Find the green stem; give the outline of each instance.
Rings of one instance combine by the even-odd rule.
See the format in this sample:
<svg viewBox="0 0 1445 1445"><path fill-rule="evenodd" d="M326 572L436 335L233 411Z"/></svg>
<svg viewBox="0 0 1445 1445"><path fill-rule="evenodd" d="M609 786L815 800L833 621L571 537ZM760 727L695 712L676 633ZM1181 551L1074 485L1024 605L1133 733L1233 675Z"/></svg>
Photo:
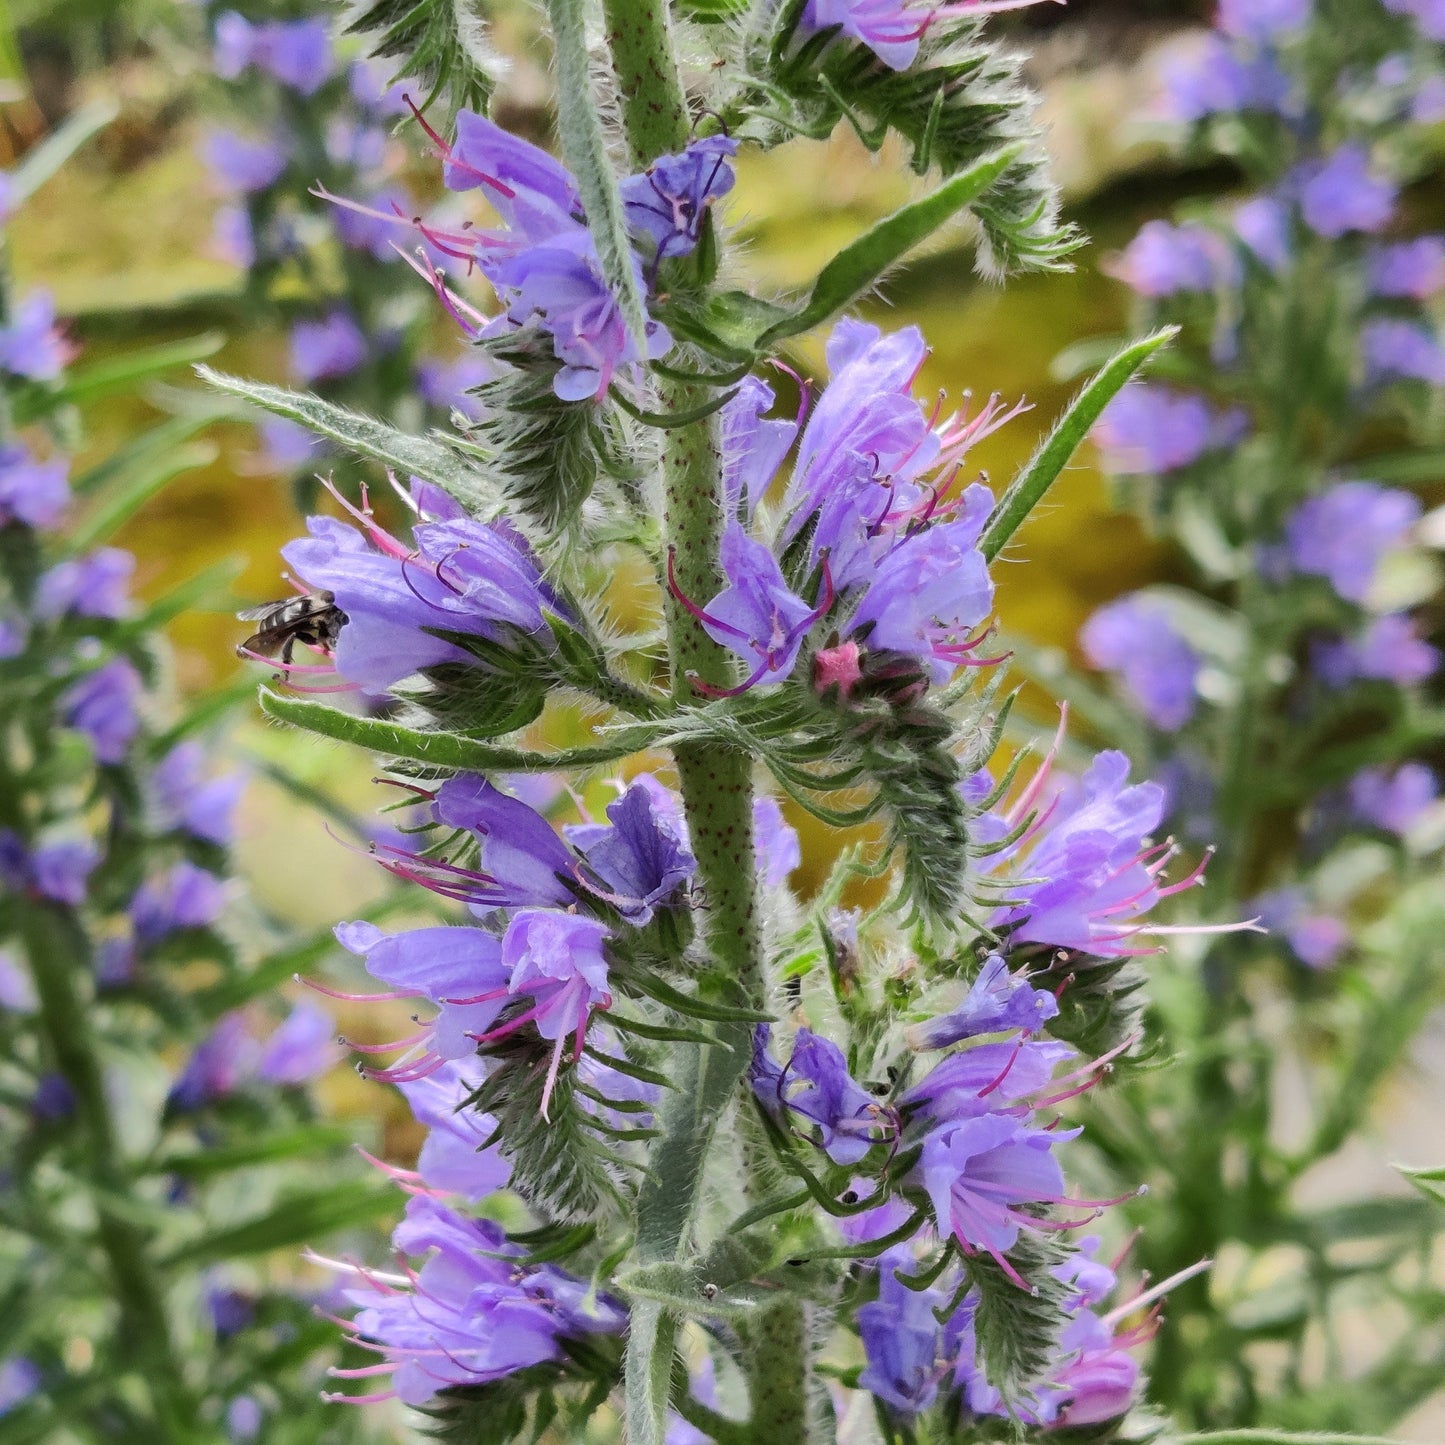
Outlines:
<svg viewBox="0 0 1445 1445"><path fill-rule="evenodd" d="M756 903L756 862L753 842L751 760L745 753L714 743L687 743L674 751L704 906L702 932L710 966L702 990L755 1009L766 1002ZM638 1254L644 1263L683 1256L690 1246L706 1165L720 1118L735 1100L750 1057L748 1025L724 1024L716 1032L727 1048L674 1045L675 1084L659 1114L660 1135L649 1158L651 1172L637 1203ZM686 145L690 124L663 0L603 0L607 34L633 166L640 168ZM664 541L680 595L706 601L721 589L719 547L724 520L720 497L720 457L714 416L662 431L660 467L664 494ZM770 1347L758 1352L750 1385L752 1437L783 1445L807 1439L805 1389L790 1397L771 1372L782 1359L793 1360L795 1383L807 1375L802 1310L784 1303L763 1318ZM680 700L694 698L694 680L723 688L736 681L736 664L668 590L666 619L673 692ZM628 1419L636 1445L655 1439L671 1361L672 1334L651 1317L644 1322L650 1340L629 1342ZM673 418L697 413L717 394L707 384L663 377L657 383L656 411Z"/></svg>
<svg viewBox="0 0 1445 1445"><path fill-rule="evenodd" d="M117 1335L140 1377L149 1384L158 1423L164 1427L166 1441L182 1442L199 1437L194 1404L187 1396L180 1358L174 1344L147 1232L127 1216L123 1203L129 1189L87 1001L82 998L76 979L89 968L89 942L68 909L34 900L21 911L23 936L38 999L40 1026L55 1065L74 1095L78 1117L86 1137L86 1157L97 1220L96 1234L112 1276L121 1315Z"/></svg>

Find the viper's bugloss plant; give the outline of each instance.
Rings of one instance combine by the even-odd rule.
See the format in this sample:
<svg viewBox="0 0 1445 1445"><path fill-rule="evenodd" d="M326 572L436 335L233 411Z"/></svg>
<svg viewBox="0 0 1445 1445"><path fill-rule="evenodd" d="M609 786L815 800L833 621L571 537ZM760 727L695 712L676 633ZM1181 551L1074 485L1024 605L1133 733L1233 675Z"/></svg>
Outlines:
<svg viewBox="0 0 1445 1445"><path fill-rule="evenodd" d="M298 1153L337 1169L341 1142L320 1123L307 1086L339 1058L330 1016L311 1001L283 1013L267 995L295 962L285 951L260 961L277 932L249 909L228 860L245 775L215 762L208 738L219 717L213 702L179 710L160 626L218 584L207 575L146 606L130 591L136 558L107 539L172 474L211 459L210 450L176 446L174 419L121 455L73 465L84 423L73 402L103 378L143 377L175 362L138 355L67 369L78 353L44 291L20 291L0 277L0 693L0 1090L6 1161L0 1186L0 1292L7 1303L0 1399L7 1439L317 1439L319 1351L335 1358L329 1329L312 1315L324 1283L277 1279L256 1261L266 1252L375 1215L379 1195L297 1179L288 1166ZM83 112L4 177L10 198L21 204L97 126Z"/></svg>
<svg viewBox="0 0 1445 1445"><path fill-rule="evenodd" d="M383 988L353 997L417 1009L405 1036L361 1049L363 1073L399 1088L429 1132L415 1171L383 1166L412 1198L393 1240L398 1261L331 1258L354 1309L344 1327L375 1361L338 1370L337 1398L418 1406L446 1439L590 1438L619 1416L628 1441L1003 1438L1150 1432L1138 1354L1175 1279L1121 1286L1090 1227L1121 1201L1086 1186L1090 1111L1074 1104L1144 1053L1144 968L1181 926L1161 921L1162 900L1202 882L1203 867L1159 834L1168 795L1109 750L1076 771L1000 748L1011 702L993 633L993 564L1101 412L1168 334L1128 345L1094 378L1001 496L968 475L969 448L1025 409L994 398L977 410L916 392L928 344L915 327L886 331L846 313L921 241L966 213L988 273L1061 266L1079 239L1061 224L1017 64L984 30L995 4L604 4L595 48L585 0L550 0L560 160L465 106L451 120L416 117L449 189L478 209L401 218L344 195L335 202L426 248L414 267L492 370L473 419L415 436L304 394L209 374L225 390L302 424L388 471L405 528L344 489L284 552L302 622L261 699L268 715L384 755L405 828L372 849L381 868L454 904L451 923L395 931L347 920L336 938ZM770 300L738 287L720 211L745 153L826 135L845 122L875 151L892 135L932 185L838 253L803 296ZM364 7L356 22L396 64L447 94L468 81L445 6ZM789 888L800 846L779 802L837 828L871 827L812 899ZM609 577L641 563L656 581L654 617L627 631L610 610ZM781 404L784 343L822 327L827 374ZM560 706L585 709L591 737L550 751L537 740ZM851 886L887 875L886 901L864 913ZM716 59L684 89L678 44ZM535 775L572 774L577 793L537 787Z"/></svg>
<svg viewBox="0 0 1445 1445"><path fill-rule="evenodd" d="M1385 1430L1431 1392L1445 1349L1438 1325L1439 1289L1424 1262L1433 1225L1426 1202L1384 1201L1394 1181L1362 1178L1345 1214L1310 1200L1311 1169L1355 1142L1439 999L1439 698L1437 520L1423 517L1440 471L1442 237L1422 232L1439 179L1442 64L1438 5L1304 0L1280 5L1221 4L1215 29L1166 69L1163 109L1193 153L1228 156L1249 189L1148 222L1109 265L1136 294L1141 321L1182 327L1167 378L1124 389L1099 420L1093 438L1120 494L1172 548L1173 580L1109 601L1083 625L1078 648L1096 676L1067 684L1078 713L1168 785L1167 828L1218 848L1209 890L1181 915L1198 922L1257 915L1271 935L1221 937L1182 968L1160 967L1161 1022L1193 1059L1135 1083L1098 1131L1111 1162L1131 1183L1143 1169L1158 1187L1132 1210L1144 1229L1139 1256L1163 1274L1203 1251L1237 1257L1238 1271L1178 1291L1158 1347L1155 1396L1200 1424ZM1313 1342L1347 1311L1371 1313L1408 1296L1406 1314L1378 1335L1369 1361L1311 1360ZM1295 1254L1267 1281L1256 1273L1271 1245L1288 1240ZM1144 1117L1170 1119L1166 1133L1139 1134Z"/></svg>

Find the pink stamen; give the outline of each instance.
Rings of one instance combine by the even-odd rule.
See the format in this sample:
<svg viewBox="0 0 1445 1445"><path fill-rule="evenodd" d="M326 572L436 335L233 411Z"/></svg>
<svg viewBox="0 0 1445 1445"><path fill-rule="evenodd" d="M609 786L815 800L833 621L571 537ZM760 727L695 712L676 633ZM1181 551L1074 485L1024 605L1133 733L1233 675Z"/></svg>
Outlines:
<svg viewBox="0 0 1445 1445"><path fill-rule="evenodd" d="M1068 703L1060 703L1060 722L1051 746L1023 793L1004 815L1007 822L1015 823L1028 812L1039 795L1051 772L1052 767L1065 736L1068 717Z"/></svg>
<svg viewBox="0 0 1445 1445"><path fill-rule="evenodd" d="M306 978L297 973L293 975L293 980L327 997L351 1003L393 1001L419 997L420 995L398 991L392 991L366 994L341 991L330 987L315 980Z"/></svg>

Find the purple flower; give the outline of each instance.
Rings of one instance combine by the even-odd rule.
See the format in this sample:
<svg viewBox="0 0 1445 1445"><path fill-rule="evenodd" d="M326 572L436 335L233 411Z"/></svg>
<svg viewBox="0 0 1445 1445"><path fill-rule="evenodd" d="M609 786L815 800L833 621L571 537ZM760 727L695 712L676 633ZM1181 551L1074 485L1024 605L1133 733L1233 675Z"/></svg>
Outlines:
<svg viewBox="0 0 1445 1445"><path fill-rule="evenodd" d="M593 1333L619 1334L626 1325L626 1310L608 1295L593 1293L588 1284L551 1265L532 1266L494 1221L463 1218L436 1199L420 1194L408 1201L406 1218L393 1235L393 1246L405 1254L430 1256L414 1276L386 1276L354 1266L337 1265L353 1279L346 1297L360 1309L348 1327L352 1337L369 1343L393 1369L389 1391L360 1399L397 1398L412 1406L424 1406L446 1387L489 1384L517 1371L564 1359L563 1340Z"/></svg>
<svg viewBox="0 0 1445 1445"><path fill-rule="evenodd" d="M1007 884L1009 898L1019 900L994 917L995 928L1010 928L1014 939L1103 956L1127 956L1137 951L1137 939L1143 925L1138 922L1164 896L1192 883L1196 876L1162 887L1158 877L1171 854L1147 845L1163 816L1164 790L1154 782L1128 783L1130 764L1124 753L1111 750L1100 753L1080 779L1067 779L1022 846L1023 856L1010 864L1016 875ZM999 857L1002 863L1016 858L1012 847Z"/></svg>
<svg viewBox="0 0 1445 1445"><path fill-rule="evenodd" d="M480 415L480 407L473 391L497 376L497 365L482 354L468 353L447 362L432 360L420 363L415 374L418 393L433 406L449 411L457 410L474 419Z"/></svg>
<svg viewBox="0 0 1445 1445"><path fill-rule="evenodd" d="M1219 0L1216 25L1224 33L1236 38L1267 43L1281 35L1304 28L1310 18L1313 0Z"/></svg>
<svg viewBox="0 0 1445 1445"><path fill-rule="evenodd" d="M575 825L564 830L568 839L581 855L600 896L613 903L629 923L640 926L650 921L655 908L671 902L690 881L697 865L682 836L681 820L668 794L650 779L636 781L605 810L610 823Z"/></svg>
<svg viewBox="0 0 1445 1445"><path fill-rule="evenodd" d="M1175 631L1166 610L1143 594L1129 594L1093 612L1080 631L1080 645L1091 666L1120 673L1125 690L1152 724L1164 731L1177 731L1193 717L1197 700L1196 687L1201 661L1194 649Z"/></svg>
<svg viewBox="0 0 1445 1445"><path fill-rule="evenodd" d="M507 1185L511 1169L494 1139L496 1120L466 1103L486 1077L474 1060L456 1063L448 1062L427 1076L398 1085L418 1122L430 1130L418 1157L417 1171L425 1185L476 1202Z"/></svg>
<svg viewBox="0 0 1445 1445"><path fill-rule="evenodd" d="M364 364L368 355L367 340L353 318L339 309L319 321L299 322L291 329L289 351L290 370L299 380L307 384L348 374Z"/></svg>
<svg viewBox="0 0 1445 1445"><path fill-rule="evenodd" d="M737 152L737 141L718 134L691 142L682 153L660 157L645 173L624 179L620 189L627 219L634 230L650 237L659 260L688 255L695 249L712 202L732 189L735 178L730 162Z"/></svg>
<svg viewBox="0 0 1445 1445"><path fill-rule="evenodd" d="M206 777L206 752L199 742L187 740L174 747L156 767L151 779L156 810L162 826L167 829L181 829L195 837L226 847L234 837L233 813L247 780L244 773L233 772L211 777Z"/></svg>
<svg viewBox="0 0 1445 1445"><path fill-rule="evenodd" d="M228 1403L225 1414L225 1423L228 1439L236 1445L243 1445L258 1438L265 1417L261 1404L251 1395L238 1395Z"/></svg>
<svg viewBox="0 0 1445 1445"><path fill-rule="evenodd" d="M130 611L129 585L135 566L135 557L124 549L104 547L82 557L60 562L39 578L34 606L35 615L43 619L52 620L67 614L95 618L120 619Z"/></svg>
<svg viewBox="0 0 1445 1445"><path fill-rule="evenodd" d="M1390 221L1398 191L1393 183L1371 171L1369 154L1362 144L1348 143L1338 147L1329 157L1303 170L1299 192L1299 203L1305 223L1320 236L1335 240L1351 231L1377 232Z"/></svg>
<svg viewBox="0 0 1445 1445"><path fill-rule="evenodd" d="M38 1006L38 1001L30 975L18 962L10 951L0 947L0 1009L21 1014L33 1014Z"/></svg>
<svg viewBox="0 0 1445 1445"><path fill-rule="evenodd" d="M834 28L872 50L885 65L896 71L906 70L917 57L921 37L928 22L927 12L912 7L904 0L807 0L798 23L802 33L814 34Z"/></svg>
<svg viewBox="0 0 1445 1445"><path fill-rule="evenodd" d="M212 130L205 143L204 159L219 184L228 191L250 193L265 190L276 182L289 165L289 150L286 142L279 137L267 138L246 137L228 130Z"/></svg>
<svg viewBox="0 0 1445 1445"><path fill-rule="evenodd" d="M1368 283L1373 294L1382 297L1423 300L1445 289L1445 236L1431 235L1379 248L1370 258Z"/></svg>
<svg viewBox="0 0 1445 1445"><path fill-rule="evenodd" d="M1211 34L1188 54L1171 56L1162 68L1165 114L1172 120L1189 125L1215 114L1230 114L1250 110L1283 113L1290 107L1290 79L1281 69L1274 55L1268 51L1244 56L1224 37Z"/></svg>
<svg viewBox="0 0 1445 1445"><path fill-rule="evenodd" d="M216 20L213 62L218 76L233 80L251 66L267 72L283 84L307 96L319 89L332 72L329 31L324 20L271 21L256 26L235 12L225 12Z"/></svg>
<svg viewBox="0 0 1445 1445"><path fill-rule="evenodd" d="M445 187L456 192L481 188L489 204L498 212L508 229L520 235L514 245L542 240L583 223L582 205L575 182L562 164L544 150L506 132L487 117L462 109L456 116L456 139L443 150Z"/></svg>
<svg viewBox="0 0 1445 1445"><path fill-rule="evenodd" d="M1046 1091L1059 1064L1075 1056L1071 1047L1053 1040L1023 1039L990 1043L978 1043L945 1056L902 1097L902 1107L910 1116L910 1122L922 1121L926 1130L996 1112L1024 1118L1031 1110L1030 1099Z"/></svg>
<svg viewBox="0 0 1445 1445"><path fill-rule="evenodd" d="M1189 466L1207 452L1235 445L1245 431L1245 417L1237 409L1217 414L1202 397L1192 393L1179 393L1154 384L1134 383L1124 388L1109 404L1090 433L1110 471L1123 474L1140 473L1163 474Z"/></svg>
<svg viewBox="0 0 1445 1445"><path fill-rule="evenodd" d="M258 1046L250 1034L244 1016L237 1010L221 1017L207 1036L197 1047L170 1091L168 1106L177 1111L190 1112L230 1096L253 1076L258 1054Z"/></svg>
<svg viewBox="0 0 1445 1445"><path fill-rule="evenodd" d="M387 61L367 58L354 62L350 69L348 84L353 99L363 108L381 117L406 115L409 111L409 107L404 97L405 83L392 80L393 68Z"/></svg>
<svg viewBox="0 0 1445 1445"><path fill-rule="evenodd" d="M1372 619L1363 632L1352 638L1317 642L1310 653L1313 669L1327 687L1338 689L1357 679L1384 681L1405 686L1423 681L1434 673L1440 662L1439 651L1420 639L1410 618L1404 614L1388 614Z"/></svg>
<svg viewBox="0 0 1445 1445"><path fill-rule="evenodd" d="M38 1081L31 1103L31 1108L37 1119L45 1121L61 1120L71 1117L75 1110L76 1101L74 1092L68 1081L58 1072L46 1072Z"/></svg>
<svg viewBox="0 0 1445 1445"><path fill-rule="evenodd" d="M13 619L0 618L0 662L22 656L28 646L28 631L24 622Z"/></svg>
<svg viewBox="0 0 1445 1445"><path fill-rule="evenodd" d="M799 431L795 421L766 418L776 399L773 389L751 373L740 385L736 394L721 410L720 423L724 509L729 518L737 516L741 506L750 518L778 472Z"/></svg>
<svg viewBox="0 0 1445 1445"><path fill-rule="evenodd" d="M1279 933L1300 962L1315 970L1331 967L1351 943L1348 928L1342 919L1316 911L1301 889L1288 888L1261 895L1251 905L1265 928L1272 933Z"/></svg>
<svg viewBox="0 0 1445 1445"><path fill-rule="evenodd" d="M262 463L266 470L284 474L295 471L312 464L329 449L325 442L298 424L279 417L267 416L255 424L263 444Z"/></svg>
<svg viewBox="0 0 1445 1445"><path fill-rule="evenodd" d="M359 251L367 251L379 260L386 261L394 258L395 216L409 214L411 206L406 194L396 189L387 189L373 196L366 208L335 206L332 215L332 222L337 233L345 245Z"/></svg>
<svg viewBox="0 0 1445 1445"><path fill-rule="evenodd" d="M801 863L801 849L798 834L787 822L777 800L767 795L758 795L753 803L753 825L760 875L766 886L773 889L785 887L791 874Z"/></svg>
<svg viewBox="0 0 1445 1445"><path fill-rule="evenodd" d="M1234 228L1238 237L1256 258L1273 273L1280 274L1289 266L1292 254L1289 208L1276 197L1264 195L1252 198L1237 207L1233 215Z"/></svg>
<svg viewBox="0 0 1445 1445"><path fill-rule="evenodd" d="M1140 295L1153 299L1159 299L1183 293L1213 291L1217 281L1228 277L1230 270L1228 254L1219 237L1202 225L1192 223L1176 226L1161 220L1151 220L1145 224L1113 264L1111 273Z"/></svg>
<svg viewBox="0 0 1445 1445"><path fill-rule="evenodd" d="M39 1368L30 1360L21 1356L9 1356L0 1365L0 1417L37 1392L43 1384L43 1377Z"/></svg>
<svg viewBox="0 0 1445 1445"><path fill-rule="evenodd" d="M10 172L0 170L0 224L4 224L16 210L13 180Z"/></svg>
<svg viewBox="0 0 1445 1445"><path fill-rule="evenodd" d="M303 1085L335 1066L340 1057L333 1020L328 1012L314 1003L303 1001L297 1005L265 1042L256 1064L256 1074L263 1081L277 1085L295 1087Z"/></svg>
<svg viewBox="0 0 1445 1445"><path fill-rule="evenodd" d="M748 682L755 685L781 681L791 673L803 641L817 614L808 604L792 592L770 547L748 536L739 524L733 523L726 528L721 542L720 565L728 584L701 612L702 625L714 641L743 657L752 669Z"/></svg>
<svg viewBox="0 0 1445 1445"><path fill-rule="evenodd" d="M1421 380L1436 386L1445 386L1445 348L1429 326L1396 319L1379 319L1367 323L1361 330L1361 350L1369 377L1376 382L1397 378Z"/></svg>
<svg viewBox="0 0 1445 1445"><path fill-rule="evenodd" d="M15 375L38 381L49 381L58 377L73 354L73 350L56 326L56 313L53 299L48 291L37 290L29 293L13 308L9 325L0 329L0 366Z"/></svg>
<svg viewBox="0 0 1445 1445"><path fill-rule="evenodd" d="M1406 762L1392 771L1381 768L1367 768L1354 775L1347 786L1351 808L1357 817L1383 831L1402 836L1411 830L1439 794L1439 780L1430 768L1418 762Z"/></svg>
<svg viewBox="0 0 1445 1445"><path fill-rule="evenodd" d="M857 1164L876 1144L885 1143L897 1132L897 1118L852 1079L842 1052L830 1041L804 1027L797 1032L790 1061L782 1069L770 1058L770 1026L758 1025L754 1032L751 1082L755 1094L766 1111L781 1125L789 1112L817 1126L819 1147L838 1165Z"/></svg>
<svg viewBox="0 0 1445 1445"><path fill-rule="evenodd" d="M1060 1011L1053 994L1032 987L1024 976L1011 974L1003 957L994 953L985 960L981 971L962 1003L948 1014L914 1025L906 1031L909 1047L918 1050L940 1049L977 1035L1018 1031L1033 1033Z"/></svg>
<svg viewBox="0 0 1445 1445"><path fill-rule="evenodd" d="M930 1408L937 1396L941 1372L937 1363L942 1330L935 1312L949 1303L946 1293L939 1288L912 1289L899 1281L896 1270L885 1263L879 1270L879 1292L877 1298L857 1308L856 1317L867 1363L857 1383L894 1410L911 1415Z"/></svg>
<svg viewBox="0 0 1445 1445"><path fill-rule="evenodd" d="M472 661L468 651L423 629L435 629L475 635L491 642L506 641L511 628L530 635L546 634L546 615L562 613L524 539L504 522L485 524L460 513L442 516L426 511L413 529L413 547L384 532L368 514L354 513L365 529L365 536L339 520L321 516L308 518L309 537L287 544L282 555L312 590L330 590L347 618L336 649L335 664L341 676L377 693L418 671L444 663Z"/></svg>
<svg viewBox="0 0 1445 1445"><path fill-rule="evenodd" d="M224 882L214 874L183 860L164 872L145 881L133 896L128 910L137 939L144 945L154 945L176 931L208 927L218 920L226 906L227 892Z"/></svg>
<svg viewBox="0 0 1445 1445"><path fill-rule="evenodd" d="M57 457L45 462L38 461L22 446L17 445L0 449L0 528L13 522L36 528L49 528L58 521L70 498L68 482L69 464L65 458Z"/></svg>
<svg viewBox="0 0 1445 1445"><path fill-rule="evenodd" d="M30 859L32 886L38 894L53 901L79 908L86 900L88 878L100 860L99 851L91 841L77 839L42 845L36 848Z"/></svg>
<svg viewBox="0 0 1445 1445"><path fill-rule="evenodd" d="M1384 557L1403 546L1421 513L1421 503L1409 492L1363 481L1340 482L1301 503L1285 524L1285 542L1288 558L1297 571L1325 577L1340 596L1356 603L1365 601Z"/></svg>
<svg viewBox="0 0 1445 1445"><path fill-rule="evenodd" d="M138 707L143 691L142 679L133 665L125 658L118 658L85 675L60 697L60 708L66 724L89 736L96 759L103 764L120 764L140 728Z"/></svg>
<svg viewBox="0 0 1445 1445"><path fill-rule="evenodd" d="M1393 13L1412 17L1424 38L1445 43L1445 0L1384 0L1385 8Z"/></svg>

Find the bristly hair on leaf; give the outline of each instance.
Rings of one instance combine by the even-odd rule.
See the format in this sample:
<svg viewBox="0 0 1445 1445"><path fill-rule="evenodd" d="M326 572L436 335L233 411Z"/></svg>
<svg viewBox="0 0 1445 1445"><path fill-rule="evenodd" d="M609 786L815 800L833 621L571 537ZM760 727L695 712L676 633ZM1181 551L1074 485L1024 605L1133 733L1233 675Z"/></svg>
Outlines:
<svg viewBox="0 0 1445 1445"><path fill-rule="evenodd" d="M346 32L363 36L369 56L394 63L393 81L415 79L424 90L425 99L418 97L421 110L441 101L451 110L468 109L485 113L495 85L495 75L503 63L487 44L485 18L480 12L487 0L361 0L350 7Z"/></svg>
<svg viewBox="0 0 1445 1445"><path fill-rule="evenodd" d="M743 43L738 67L744 78L728 102L740 130L767 145L800 134L823 140L845 119L869 150L878 150L891 129L909 144L912 167L920 176L936 165L945 177L960 173L989 153L1024 141L1022 153L969 208L980 224L979 271L994 278L1015 272L1067 269L1067 259L1083 242L1076 228L1059 220L1058 188L1050 177L1035 115L1037 96L1021 79L1023 60L985 40L981 21L969 20L934 25L924 33L916 61L905 70L889 69L865 46L826 32L803 43L781 29L796 24L800 6L776 6L771 30L751 32Z"/></svg>

